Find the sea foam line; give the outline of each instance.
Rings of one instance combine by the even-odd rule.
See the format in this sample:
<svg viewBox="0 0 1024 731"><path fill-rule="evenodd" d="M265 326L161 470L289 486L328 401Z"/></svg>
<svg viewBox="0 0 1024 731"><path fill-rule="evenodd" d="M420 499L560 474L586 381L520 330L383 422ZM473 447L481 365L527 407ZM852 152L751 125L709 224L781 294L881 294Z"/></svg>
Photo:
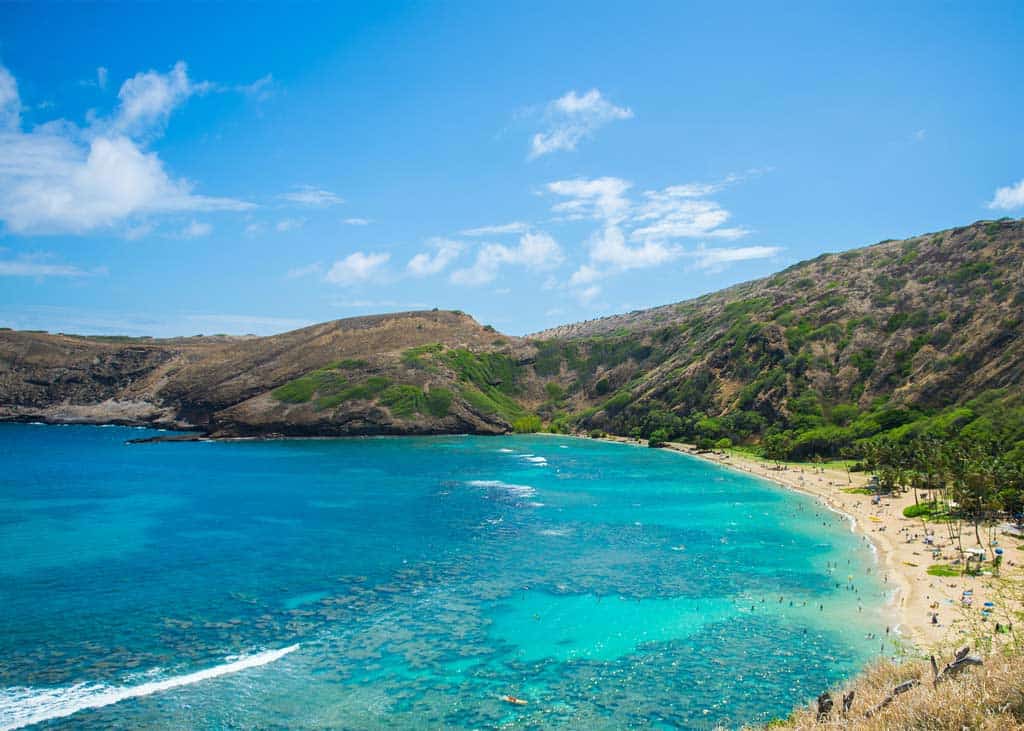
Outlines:
<svg viewBox="0 0 1024 731"><path fill-rule="evenodd" d="M514 495L522 497L531 497L537 494L534 487L527 485L507 483L499 480L472 480L465 483L470 486L501 490Z"/></svg>
<svg viewBox="0 0 1024 731"><path fill-rule="evenodd" d="M132 686L110 686L102 684L78 683L71 686L56 688L36 688L16 687L0 690L0 731L9 731L53 719L64 718L83 710L105 707L119 702L189 685L271 663L298 649L300 645L296 644L284 648L256 653L222 665L179 676Z"/></svg>

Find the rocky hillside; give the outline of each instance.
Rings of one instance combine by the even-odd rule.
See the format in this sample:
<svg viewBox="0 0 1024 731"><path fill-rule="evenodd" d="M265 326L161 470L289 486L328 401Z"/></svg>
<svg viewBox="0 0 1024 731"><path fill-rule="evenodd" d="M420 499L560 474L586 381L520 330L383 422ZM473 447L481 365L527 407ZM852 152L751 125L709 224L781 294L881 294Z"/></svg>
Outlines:
<svg viewBox="0 0 1024 731"><path fill-rule="evenodd" d="M460 312L415 312L338 320L270 337L153 339L86 337L0 330L0 420L96 423L146 424L180 429L197 428L217 436L409 434L422 433L501 433L526 412L519 402L530 404L531 383L517 363L524 345L515 339L503 337Z"/></svg>
<svg viewBox="0 0 1024 731"><path fill-rule="evenodd" d="M757 442L774 435L789 442L784 452L793 452L795 441L807 437L805 453L835 453L852 442L978 398L1012 405L1018 403L1024 382L1024 221L1004 219L818 257L771 276L686 302L558 328L533 336L542 352L537 365L566 386L568 410L579 414L573 421L582 428L648 436L660 428L673 437Z"/></svg>
<svg viewBox="0 0 1024 731"><path fill-rule="evenodd" d="M773 456L833 455L879 433L953 424L958 428L1003 410L1024 415L1024 221L1003 219L815 258L768 277L685 302L552 329L526 339L503 336L458 312L418 312L340 320L266 338L123 339L0 331L0 419L138 423L200 428L218 436L262 434L319 435L502 432L512 428L610 432L628 435L756 444Z"/></svg>

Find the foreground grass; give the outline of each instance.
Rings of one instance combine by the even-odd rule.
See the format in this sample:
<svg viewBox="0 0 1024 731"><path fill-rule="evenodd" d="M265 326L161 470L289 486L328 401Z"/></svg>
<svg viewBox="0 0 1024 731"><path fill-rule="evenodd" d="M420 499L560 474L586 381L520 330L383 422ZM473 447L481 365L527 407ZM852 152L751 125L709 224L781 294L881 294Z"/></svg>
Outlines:
<svg viewBox="0 0 1024 731"><path fill-rule="evenodd" d="M767 726L772 729L808 729L840 728L861 731L890 731L894 729L933 729L1003 731L1024 730L1024 653L1019 649L1005 649L987 655L982 666L969 668L959 675L933 686L931 666L927 660L897 661L879 660L846 685L831 691L837 703L830 720L819 722L816 718L816 707L813 703L798 709L786 720L774 721ZM877 707L896 685L912 679L921 680L920 685L896 697L889 706L867 718L868 711ZM856 694L850 713L844 718L839 709L843 693L853 689ZM950 659L948 651L941 656L940 667Z"/></svg>

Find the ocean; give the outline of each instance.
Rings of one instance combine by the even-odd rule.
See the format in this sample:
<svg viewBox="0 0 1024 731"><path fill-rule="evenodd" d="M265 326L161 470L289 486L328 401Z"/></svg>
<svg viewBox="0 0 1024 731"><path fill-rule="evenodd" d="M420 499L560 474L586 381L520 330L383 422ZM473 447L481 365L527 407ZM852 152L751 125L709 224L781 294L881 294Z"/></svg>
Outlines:
<svg viewBox="0 0 1024 731"><path fill-rule="evenodd" d="M870 548L846 520L807 496L681 454L560 436L432 437L129 444L125 440L157 433L120 427L0 425L0 727L202 729L555 728L713 728L780 717L881 653L894 652L885 629L894 620Z"/></svg>

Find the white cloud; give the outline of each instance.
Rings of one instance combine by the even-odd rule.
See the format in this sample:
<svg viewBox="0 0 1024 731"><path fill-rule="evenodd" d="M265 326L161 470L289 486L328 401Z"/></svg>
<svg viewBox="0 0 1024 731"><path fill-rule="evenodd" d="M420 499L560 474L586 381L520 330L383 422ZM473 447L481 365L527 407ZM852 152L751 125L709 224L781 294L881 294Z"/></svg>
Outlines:
<svg viewBox="0 0 1024 731"><path fill-rule="evenodd" d="M0 259L0 276L13 277L32 277L36 278L55 277L80 277L102 272L103 270L90 272L71 265L54 263L49 262L50 257L46 255L22 255L14 259Z"/></svg>
<svg viewBox="0 0 1024 731"><path fill-rule="evenodd" d="M1024 207L1024 179L1013 185L998 188L995 192L993 199L988 204L989 209L996 209L1009 210Z"/></svg>
<svg viewBox="0 0 1024 731"><path fill-rule="evenodd" d="M20 125L20 118L21 104L16 81L12 74L4 67L0 65L0 131L7 129L18 129Z"/></svg>
<svg viewBox="0 0 1024 731"><path fill-rule="evenodd" d="M597 285L592 285L576 292L576 297L581 304L588 305L592 303L601 293L601 288Z"/></svg>
<svg viewBox="0 0 1024 731"><path fill-rule="evenodd" d="M769 258L776 256L782 251L781 247L769 246L747 246L749 247L699 249L691 252L686 252L686 256L694 258L696 268L704 270L720 270L729 264L744 261Z"/></svg>
<svg viewBox="0 0 1024 731"><path fill-rule="evenodd" d="M584 286L592 283L604 277L605 273L588 264L583 264L572 274L569 281L569 285L573 287L580 286Z"/></svg>
<svg viewBox="0 0 1024 731"><path fill-rule="evenodd" d="M106 88L108 80L108 69L102 66L101 66L96 69L97 79L96 83L98 87L102 90Z"/></svg>
<svg viewBox="0 0 1024 731"><path fill-rule="evenodd" d="M568 286L583 303L595 298L594 283L613 274L634 269L658 267L685 256L692 257L696 269L717 270L735 262L773 256L781 249L761 246L688 250L679 243L685 239L714 239L731 240L745 237L751 232L742 226L726 226L732 215L723 206L708 197L741 180L761 174L764 170L751 170L741 175L730 175L718 182L681 184L643 192L638 203L627 197L632 184L619 178L609 177L555 181L546 186L547 191L563 198L552 206L552 211L568 220L596 220L602 225L587 241L588 260L575 270L569 279Z"/></svg>
<svg viewBox="0 0 1024 731"><path fill-rule="evenodd" d="M548 104L545 113L548 128L544 131L536 133L532 138L528 158L533 159L557 151L573 151L581 141L593 135L596 130L612 121L633 118L633 112L628 108L616 106L603 97L599 90L593 89L579 96L574 90Z"/></svg>
<svg viewBox="0 0 1024 731"><path fill-rule="evenodd" d="M413 276L422 277L437 274L446 269L448 265L458 257L464 249L464 245L459 242L440 238L436 238L427 242L434 252L421 252L412 257L407 264L407 269Z"/></svg>
<svg viewBox="0 0 1024 731"><path fill-rule="evenodd" d="M272 74L268 74L251 83L251 84L234 86L235 90L257 101L265 101L273 95L274 81Z"/></svg>
<svg viewBox="0 0 1024 731"><path fill-rule="evenodd" d="M277 232L283 233L301 228L305 223L305 219L301 218L290 218L286 219L283 219L277 222L274 227Z"/></svg>
<svg viewBox="0 0 1024 731"><path fill-rule="evenodd" d="M13 77L0 66L0 218L13 233L81 233L150 215L192 211L240 211L254 207L249 203L235 199L195 195L189 181L170 177L156 153L147 152L131 135L140 135L164 121L171 110L199 86L188 81L184 64L180 62L167 76L152 72L138 75L121 86L120 105L111 119L95 119L92 126L82 130L66 120L56 120L23 133L19 123L20 103Z"/></svg>
<svg viewBox="0 0 1024 731"><path fill-rule="evenodd" d="M475 286L488 283L494 280L503 265L519 265L529 270L540 271L557 267L565 258L557 242L546 233L527 233L522 236L516 246L512 247L500 244L491 243L483 245L478 251L474 263L469 267L454 271L451 276L451 281L456 284Z"/></svg>
<svg viewBox="0 0 1024 731"><path fill-rule="evenodd" d="M125 137L96 137L85 147L66 137L43 130L30 133L0 134L0 216L14 233L83 232L112 225L133 216L188 211L239 211L251 208L251 204L239 200L193 195L189 182L170 178L156 154L143 152L134 142Z"/></svg>
<svg viewBox="0 0 1024 731"><path fill-rule="evenodd" d="M290 202L313 207L326 207L340 204L345 201L333 192L307 185L302 186L298 186L296 190L282 195L281 198Z"/></svg>
<svg viewBox="0 0 1024 731"><path fill-rule="evenodd" d="M519 234L524 233L529 229L529 225L523 222L518 221L505 224L485 226L467 229L460 232L462 235L471 237L508 234Z"/></svg>
<svg viewBox="0 0 1024 731"><path fill-rule="evenodd" d="M348 225L360 226L364 226L369 225L372 221L368 219L362 218L347 218L342 221Z"/></svg>
<svg viewBox="0 0 1024 731"><path fill-rule="evenodd" d="M172 111L194 94L207 92L211 86L208 82L193 83L188 77L187 66L183 61L178 61L166 75L153 70L138 73L123 83L118 94L120 105L114 124L117 130L131 134L138 134L166 123Z"/></svg>
<svg viewBox="0 0 1024 731"><path fill-rule="evenodd" d="M917 130L912 133L911 137L911 141L916 143L923 142L926 138L927 134L927 130L922 128Z"/></svg>
<svg viewBox="0 0 1024 731"><path fill-rule="evenodd" d="M610 225L592 236L589 243L590 258L593 263L608 266L621 271L638 268L647 268L665 263L679 256L679 248L654 240L643 240L641 244L634 246L627 244L620 228Z"/></svg>
<svg viewBox="0 0 1024 731"><path fill-rule="evenodd" d="M732 239L742 237L748 233L745 229L736 227L721 228L730 219L730 213L714 201L694 198L689 191L680 193L672 187L659 191L649 191L644 193L646 200L634 214L634 221L645 224L634 229L630 236L632 240L694 238L708 237Z"/></svg>
<svg viewBox="0 0 1024 731"><path fill-rule="evenodd" d="M552 210L570 220L590 218L614 222L621 221L631 207L625 196L632 184L619 178L611 177L602 177L593 179L578 178L569 180L554 181L546 186L549 192L570 199L553 205Z"/></svg>
<svg viewBox="0 0 1024 731"><path fill-rule="evenodd" d="M390 258L390 254L384 253L375 253L367 254L358 250L341 260L335 262L325 276L325 280L333 284L346 285L367 281L377 275Z"/></svg>
<svg viewBox="0 0 1024 731"><path fill-rule="evenodd" d="M180 234L182 238L190 239L208 236L212 231L212 225L208 223L193 220L183 228Z"/></svg>

